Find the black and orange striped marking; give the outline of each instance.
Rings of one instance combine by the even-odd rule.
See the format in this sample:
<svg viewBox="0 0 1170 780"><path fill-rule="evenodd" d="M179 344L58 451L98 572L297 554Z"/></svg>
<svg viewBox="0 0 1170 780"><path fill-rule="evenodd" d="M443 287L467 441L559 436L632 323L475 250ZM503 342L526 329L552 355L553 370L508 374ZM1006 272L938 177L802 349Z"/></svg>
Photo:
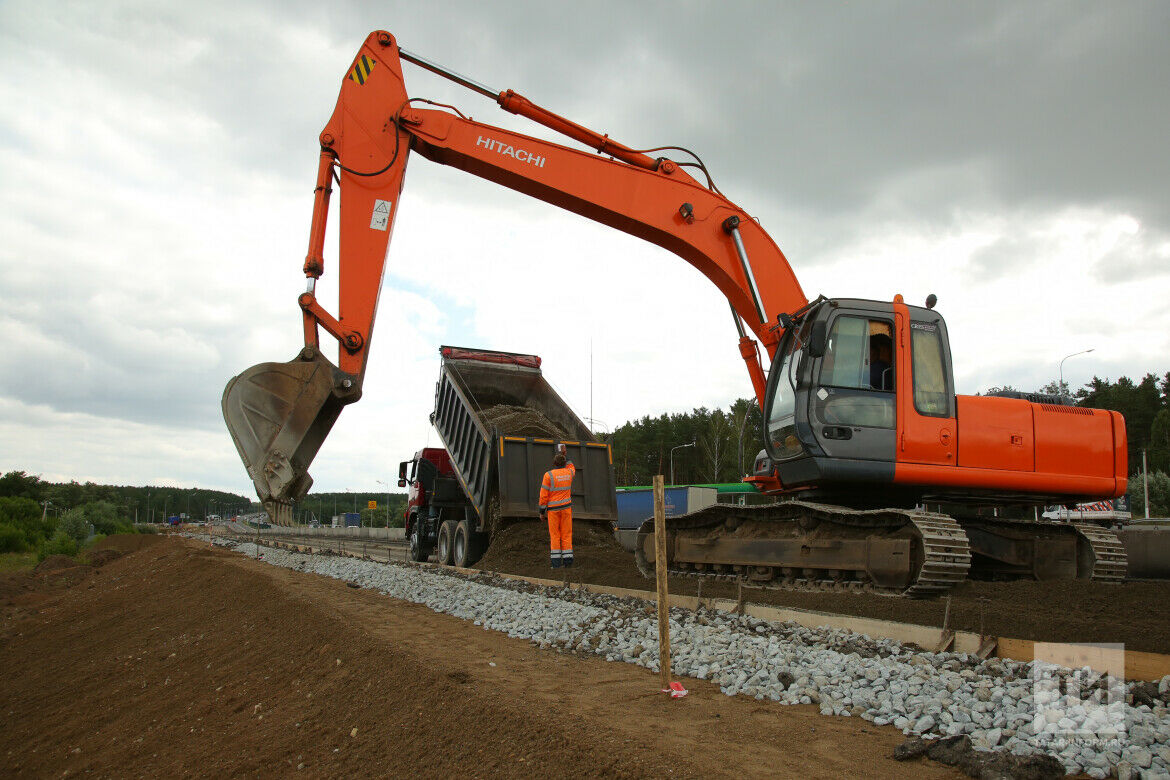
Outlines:
<svg viewBox="0 0 1170 780"><path fill-rule="evenodd" d="M359 85L364 85L370 74L372 69L377 62L363 54L357 62L347 77Z"/></svg>

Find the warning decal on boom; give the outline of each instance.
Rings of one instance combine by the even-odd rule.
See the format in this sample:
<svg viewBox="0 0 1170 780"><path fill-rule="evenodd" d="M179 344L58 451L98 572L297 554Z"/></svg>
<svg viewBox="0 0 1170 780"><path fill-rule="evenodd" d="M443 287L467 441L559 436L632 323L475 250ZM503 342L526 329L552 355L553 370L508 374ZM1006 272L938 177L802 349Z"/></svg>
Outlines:
<svg viewBox="0 0 1170 780"><path fill-rule="evenodd" d="M355 66L350 72L347 77L359 85L363 85L370 74L372 69L377 62L363 54L357 62Z"/></svg>
<svg viewBox="0 0 1170 780"><path fill-rule="evenodd" d="M370 228L384 231L388 231L391 202L387 200L376 199L371 219Z"/></svg>

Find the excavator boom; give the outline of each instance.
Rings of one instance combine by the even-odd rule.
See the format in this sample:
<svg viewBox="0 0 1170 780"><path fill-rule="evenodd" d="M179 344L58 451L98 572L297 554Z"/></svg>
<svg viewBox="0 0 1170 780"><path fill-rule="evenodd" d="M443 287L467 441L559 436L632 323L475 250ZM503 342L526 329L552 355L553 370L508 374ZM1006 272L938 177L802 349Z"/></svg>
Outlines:
<svg viewBox="0 0 1170 780"><path fill-rule="evenodd" d="M808 303L782 251L756 221L714 188L691 177L684 164L664 157L651 157L544 109L511 90L497 92L399 49L391 34L379 30L368 36L343 79L335 111L320 136L320 155L309 245L303 269L309 284L300 298L305 347L291 362L256 365L228 383L223 399L224 416L236 447L271 518L279 524L290 520L291 502L305 495L312 483L307 469L344 406L360 398L384 269L407 162L412 153L492 181L666 248L700 270L729 299L739 336L739 345L758 399L763 400L765 380L758 343L772 359L782 331L776 317ZM421 108L407 95L400 60L406 59L496 99L501 108L550 128L605 155L586 152L470 120L457 111ZM317 301L316 282L325 272L324 244L333 182L340 184L339 311L335 317ZM336 366L323 355L319 337L322 328L339 343Z"/></svg>

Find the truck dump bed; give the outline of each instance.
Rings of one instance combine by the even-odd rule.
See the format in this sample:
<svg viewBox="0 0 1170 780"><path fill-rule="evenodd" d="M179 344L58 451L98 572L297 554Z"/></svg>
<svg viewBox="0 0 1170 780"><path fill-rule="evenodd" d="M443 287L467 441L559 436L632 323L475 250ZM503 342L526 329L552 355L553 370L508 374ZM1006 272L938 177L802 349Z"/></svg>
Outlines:
<svg viewBox="0 0 1170 780"><path fill-rule="evenodd" d="M578 469L572 492L574 518L613 524L617 516L614 475L609 445L595 441L587 427L541 375L539 356L443 346L441 371L431 420L446 448L459 481L480 518L482 530L491 530L497 516L503 520L539 517L537 506L542 477L550 469L556 443L565 443L568 457Z"/></svg>

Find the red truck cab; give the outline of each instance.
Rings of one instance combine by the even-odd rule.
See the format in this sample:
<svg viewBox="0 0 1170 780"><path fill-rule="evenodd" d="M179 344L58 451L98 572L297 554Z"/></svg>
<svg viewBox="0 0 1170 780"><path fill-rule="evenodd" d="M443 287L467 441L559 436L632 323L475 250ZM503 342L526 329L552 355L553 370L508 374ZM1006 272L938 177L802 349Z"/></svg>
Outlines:
<svg viewBox="0 0 1170 780"><path fill-rule="evenodd" d="M445 558L454 558L457 565L466 566L474 562L486 546L486 539L480 539L481 534L474 532L474 511L466 496L462 482L452 463L447 450L440 448L425 448L418 451L411 460L400 463L398 486L408 488L408 501L404 511L405 531L411 560L426 561L437 545ZM445 531L444 544L440 544L440 533ZM457 540L457 530L463 535Z"/></svg>

